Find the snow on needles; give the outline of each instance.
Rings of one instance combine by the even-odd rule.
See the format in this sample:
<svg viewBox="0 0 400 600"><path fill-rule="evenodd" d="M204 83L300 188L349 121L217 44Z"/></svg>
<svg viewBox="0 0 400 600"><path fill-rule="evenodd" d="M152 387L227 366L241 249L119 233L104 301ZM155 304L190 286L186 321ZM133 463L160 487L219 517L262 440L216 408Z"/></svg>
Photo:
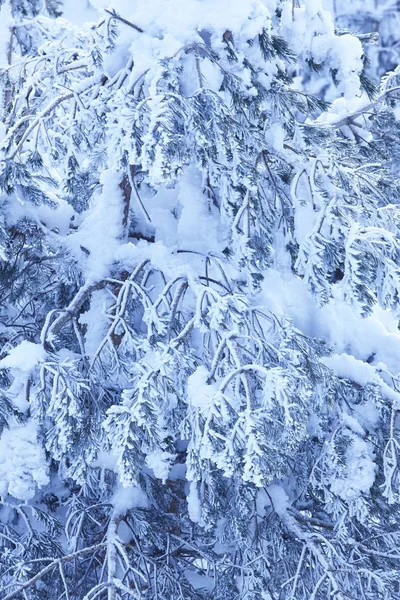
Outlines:
<svg viewBox="0 0 400 600"><path fill-rule="evenodd" d="M39 363L45 360L46 353L42 345L29 342L25 340L12 349L7 356L0 361L0 369L17 369L23 372L28 373Z"/></svg>

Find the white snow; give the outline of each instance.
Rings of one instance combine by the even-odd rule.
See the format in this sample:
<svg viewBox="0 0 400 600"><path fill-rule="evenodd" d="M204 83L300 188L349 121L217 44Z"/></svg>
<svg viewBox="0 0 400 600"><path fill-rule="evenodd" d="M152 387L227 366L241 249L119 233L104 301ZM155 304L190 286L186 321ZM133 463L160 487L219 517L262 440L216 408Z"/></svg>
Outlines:
<svg viewBox="0 0 400 600"><path fill-rule="evenodd" d="M153 472L155 477L160 479L164 484L168 478L171 464L175 457L175 455L171 453L157 449L147 454L146 459L146 464Z"/></svg>
<svg viewBox="0 0 400 600"><path fill-rule="evenodd" d="M29 373L36 366L46 358L46 352L41 344L37 344L24 340L17 346L10 350L9 354L0 361L0 369L17 369L25 373Z"/></svg>
<svg viewBox="0 0 400 600"><path fill-rule="evenodd" d="M93 205L88 211L79 231L69 236L67 241L73 251L83 260L80 246L84 246L89 252L86 263L86 269L89 277L96 281L101 279L109 273L109 268L113 261L116 250L123 242L124 231L122 227L124 207L123 192L119 186L121 182L121 175L111 170L107 170L102 173L101 180L102 188L101 192L94 200Z"/></svg>
<svg viewBox="0 0 400 600"><path fill-rule="evenodd" d="M82 325L87 326L87 332L85 338L85 346L89 355L93 355L99 347L107 332L109 325L103 317L107 313L107 309L112 305L113 299L109 296L105 290L97 290L92 294L89 309L79 317L79 321Z"/></svg>
<svg viewBox="0 0 400 600"><path fill-rule="evenodd" d="M215 37L227 30L243 31L248 40L258 33L264 24L264 20L269 17L269 12L263 2L259 0L248 0L240 2L233 2L229 0L221 0L217 3L213 0L154 0L150 3L145 0L115 0L111 6L125 18L139 26L155 38L161 33L167 32L173 36L182 43L186 43L189 39L193 39L193 33L203 30L215 30ZM92 4L98 8L105 8L109 6L108 0L91 0Z"/></svg>
<svg viewBox="0 0 400 600"><path fill-rule="evenodd" d="M10 33L10 29L14 22L12 15L11 7L11 3L9 0L5 0L0 6L0 68L4 68L8 66L8 56L10 39L11 39Z"/></svg>
<svg viewBox="0 0 400 600"><path fill-rule="evenodd" d="M293 2L285 2L282 11L282 30L284 37L288 39L291 47L306 58L311 57L318 64L328 61L330 66L337 69L340 83L338 91L343 93L346 100L360 95L359 75L363 67L361 58L363 54L362 43L355 37L350 35L336 36L333 17L330 12L323 10L321 0L306 0L294 8L294 20L292 14Z"/></svg>
<svg viewBox="0 0 400 600"><path fill-rule="evenodd" d="M116 490L113 496L112 502L116 513L122 515L131 509L136 508L148 508L148 500L146 495L141 488L135 485L127 486L120 485Z"/></svg>
<svg viewBox="0 0 400 600"><path fill-rule="evenodd" d="M274 510L278 515L280 514L285 515L287 508L290 504L288 495L282 486L275 484L271 484L266 489L269 500L272 505Z"/></svg>
<svg viewBox="0 0 400 600"><path fill-rule="evenodd" d="M196 481L191 481L189 487L189 493L187 497L188 512L190 517L191 521L195 523L200 523L202 511L201 507L201 503L198 492L197 485Z"/></svg>
<svg viewBox="0 0 400 600"><path fill-rule="evenodd" d="M90 0L63 0L63 18L68 20L75 24L80 25L91 21L96 22L98 18L98 12L95 8L94 2Z"/></svg>
<svg viewBox="0 0 400 600"><path fill-rule="evenodd" d="M400 363L400 333L397 319L391 311L376 307L370 316L363 318L359 317L350 306L343 302L339 289L334 298L327 304L322 307L318 306L301 279L287 272L283 273L271 268L266 274L263 285L262 302L275 313L292 318L294 324L299 330L312 337L323 339L332 344L337 354L352 354L357 360L364 361L373 357L375 364L381 363L394 373L398 372Z"/></svg>
<svg viewBox="0 0 400 600"><path fill-rule="evenodd" d="M382 394L394 403L395 408L400 408L400 393L391 388L381 377L379 368L373 366L357 359L350 355L346 354L341 354L323 358L322 361L340 377L345 378L362 386L369 384L374 384L380 387Z"/></svg>
<svg viewBox="0 0 400 600"><path fill-rule="evenodd" d="M22 426L15 425L10 429L4 429L0 438L0 497L9 494L22 501L27 501L33 498L37 489L49 483L48 469L44 450L42 444L38 440L38 431L36 426L31 420Z"/></svg>
<svg viewBox="0 0 400 600"><path fill-rule="evenodd" d="M201 193L202 187L201 175L195 168L190 168L180 180L178 196L182 208L177 229L177 234L181 248L188 248L199 251L221 251L226 244L226 237L220 241L219 228L220 230L219 221L217 217L217 209L209 204L205 196Z"/></svg>
<svg viewBox="0 0 400 600"><path fill-rule="evenodd" d="M331 486L331 490L346 501L350 501L355 499L362 494L368 494L370 489L374 483L376 467L372 450L371 445L355 435L346 449L346 470L345 477L339 477L333 480Z"/></svg>
<svg viewBox="0 0 400 600"><path fill-rule="evenodd" d="M155 272L159 268L165 279L182 276L190 282L193 298L200 287L198 254L221 253L229 241L229 224L220 218L220 210L203 190L207 185L197 167L182 166L177 182L165 183L162 144L156 143L154 161L151 154L143 169L148 168L155 191L144 183L140 193L146 209L142 209L133 191L130 208L140 217L141 231L151 231L155 239L153 245L143 241L127 243L127 233L123 228L125 200L122 189L117 142L107 157L109 168L102 173L99 187L89 208L79 218L79 229L67 236L73 211L68 204L56 198L59 210L53 211L47 207L33 208L18 203L9 211L9 223L27 215L49 229L58 228L60 236L81 265L86 282L103 280L115 265L132 271L143 259L149 259ZM275 266L267 271L258 298L238 294L233 298L217 296L206 308L212 333L222 332L228 310L235 303L236 314L231 320L238 326L250 302L290 320L304 336L322 339L332 346L332 354L321 361L338 376L362 386L373 384L399 409L400 394L389 385L385 373L400 371L400 336L397 320L391 312L378 307L362 320L344 300L340 284L334 288L331 300L322 307L318 305L302 280L293 274L283 235L278 231L275 241ZM140 76L149 88L148 108L154 120L162 113L162 95L158 94L154 69L147 79L145 72L163 58L178 54L188 42L202 41L206 31L212 32L213 49L222 48L223 33L234 30L238 53L244 48L251 54L248 42L264 28L270 28L278 2L274 0L114 0L112 7L127 20L144 29L143 33L121 24L117 52L105 57L104 71L111 76L126 63L131 52L135 63L127 76L132 83ZM337 70L339 83L331 110L320 117L319 123L333 124L365 107L367 100L359 88L363 49L359 40L351 35L336 36L332 16L322 8L322 0L306 0L298 6L291 2L283 2L281 34L302 58L326 63ZM0 436L0 495L10 494L24 501L32 499L38 489L49 482L48 469L38 427L29 419L25 425L15 424ZM333 492L348 503L368 493L375 480L375 458L371 444L363 439L366 429L376 429L380 421L377 406L370 400L342 417L342 424L353 440L346 450L346 471L329 482ZM25 386L33 370L47 358L42 345L23 341L0 361L0 369L10 369L14 380L8 391L20 408L26 410L30 404L24 399ZM110 306L116 299L106 288L91 293L90 306L78 319L85 328L85 350L90 356L96 351L109 325ZM201 365L188 377L186 397L189 416L210 417L218 399L219 383L209 383L211 366ZM322 212L305 200L307 183L299 177L294 188L296 242L304 242ZM286 399L283 366L270 367L265 377L266 393L256 399L267 407L280 402L285 410L286 425L293 421ZM149 507L148 495L139 486L119 484L111 499L115 512L121 515L132 509ZM66 0L64 16L78 24L98 17L109 4L109 0ZM274 483L258 494L257 508L262 516L268 503L279 515L286 515L290 500L283 484ZM175 455L159 448L147 453L143 467L163 483L170 477ZM186 489L189 517L193 523L201 523L203 492L189 464ZM146 364L163 378L168 371L170 355L156 347L146 351ZM8 2L0 8L0 67L5 64L11 14ZM287 132L282 123L272 123L265 134L272 151L283 153ZM203 76L207 84L219 93L222 72L205 57L203 63ZM198 452L199 462L213 459L217 467L232 475L203 436ZM91 466L118 472L118 461L114 453L101 450ZM184 83L186 94L194 94L201 85L201 76L196 79L195 62L187 57L187 79ZM154 307L145 306L138 311L141 328L158 319ZM246 441L249 456L263 453L253 431ZM241 477L263 483L264 479L253 474L254 466L250 457ZM118 115L107 108L111 117L107 127L118 129ZM150 274L146 285L146 294L153 294L156 277ZM205 329L200 306L195 324L202 334ZM268 73L260 73L259 80L268 86L275 64ZM319 429L318 415L311 415L309 431ZM228 263L227 272L235 285L239 275ZM183 478L185 466L175 465L174 476ZM195 308L185 305L180 314L181 321ZM121 91L115 94L116 107L123 100ZM70 86L77 93L82 83L78 80ZM144 139L149 145L155 141L150 132ZM250 84L249 71L242 70L241 75ZM249 96L257 94L254 88L248 90ZM70 350L59 351L59 359ZM70 402L70 416L76 405ZM121 395L128 398L130 389ZM192 255L177 251L190 250Z"/></svg>
<svg viewBox="0 0 400 600"><path fill-rule="evenodd" d="M204 366L200 366L196 370L188 379L188 399L191 406L200 408L203 412L207 412L207 409L212 405L216 390L216 386L208 384L207 380L210 374Z"/></svg>

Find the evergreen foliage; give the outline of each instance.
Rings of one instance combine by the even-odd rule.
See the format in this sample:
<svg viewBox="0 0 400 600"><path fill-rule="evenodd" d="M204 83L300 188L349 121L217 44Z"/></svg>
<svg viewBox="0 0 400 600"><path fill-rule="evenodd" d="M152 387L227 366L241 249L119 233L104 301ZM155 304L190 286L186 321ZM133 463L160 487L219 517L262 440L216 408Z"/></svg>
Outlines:
<svg viewBox="0 0 400 600"><path fill-rule="evenodd" d="M0 501L0 586L5 600L204 600L322 600L326 598L376 600L399 599L399 381L395 365L399 351L400 239L399 181L396 176L400 131L397 102L400 80L397 69L386 74L379 88L369 79L362 39L334 32L333 21L317 2L227 0L175 2L138 1L135 7L121 0L96 23L78 28L59 18L59 3L2 3L14 14L6 27L26 29L3 57L0 74L4 128L0 164ZM323 79L330 94L315 91L317 78Z"/></svg>
<svg viewBox="0 0 400 600"><path fill-rule="evenodd" d="M338 33L349 31L356 33L369 47L368 54L371 60L371 72L378 77L395 68L398 64L399 25L400 21L399 12L400 6L398 0L325 0L325 6L334 13Z"/></svg>

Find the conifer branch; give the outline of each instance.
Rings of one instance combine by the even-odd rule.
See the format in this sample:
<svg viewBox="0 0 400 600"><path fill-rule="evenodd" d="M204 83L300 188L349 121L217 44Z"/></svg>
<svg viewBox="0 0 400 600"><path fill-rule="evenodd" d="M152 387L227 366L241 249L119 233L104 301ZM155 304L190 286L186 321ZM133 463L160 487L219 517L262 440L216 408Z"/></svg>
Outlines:
<svg viewBox="0 0 400 600"><path fill-rule="evenodd" d="M107 544L103 542L77 551L71 554L62 557L53 561L45 567L34 576L24 583L16 590L6 595L3 600L12 600L33 585L38 581L43 578L43 576L50 572L57 567L62 568L63 564L71 561L84 555L97 552L98 550L103 549Z"/></svg>

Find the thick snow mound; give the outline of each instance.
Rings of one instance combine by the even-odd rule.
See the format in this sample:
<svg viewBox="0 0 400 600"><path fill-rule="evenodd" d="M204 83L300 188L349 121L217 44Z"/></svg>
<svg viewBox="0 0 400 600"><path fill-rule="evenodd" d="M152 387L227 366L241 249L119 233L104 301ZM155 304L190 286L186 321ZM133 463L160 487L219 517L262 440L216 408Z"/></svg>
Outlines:
<svg viewBox="0 0 400 600"><path fill-rule="evenodd" d="M37 487L43 487L49 483L49 478L44 449L38 441L38 435L37 426L32 422L4 430L0 438L0 496L11 495L20 500L25 501L32 499L36 492Z"/></svg>

